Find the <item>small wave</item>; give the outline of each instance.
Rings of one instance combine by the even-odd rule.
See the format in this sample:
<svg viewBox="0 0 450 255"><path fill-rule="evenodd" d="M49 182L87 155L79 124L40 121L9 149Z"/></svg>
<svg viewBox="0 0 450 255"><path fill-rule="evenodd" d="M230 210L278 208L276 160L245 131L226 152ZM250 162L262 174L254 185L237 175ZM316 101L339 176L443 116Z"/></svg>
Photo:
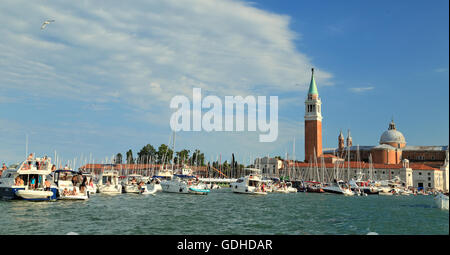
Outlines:
<svg viewBox="0 0 450 255"><path fill-rule="evenodd" d="M65 235L80 235L78 233L74 232L70 232Z"/></svg>
<svg viewBox="0 0 450 255"><path fill-rule="evenodd" d="M368 232L367 235L380 235L378 233L374 232Z"/></svg>

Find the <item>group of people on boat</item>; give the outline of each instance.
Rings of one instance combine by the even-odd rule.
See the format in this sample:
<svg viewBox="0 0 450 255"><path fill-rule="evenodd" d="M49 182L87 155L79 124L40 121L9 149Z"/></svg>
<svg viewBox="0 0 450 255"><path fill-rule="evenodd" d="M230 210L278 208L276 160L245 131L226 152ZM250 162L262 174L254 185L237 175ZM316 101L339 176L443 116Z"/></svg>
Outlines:
<svg viewBox="0 0 450 255"><path fill-rule="evenodd" d="M63 192L62 192L64 196L74 196L78 195L78 194L75 187L71 190L70 190L66 188L64 188ZM81 190L80 188L80 191L81 192L84 192L82 191Z"/></svg>

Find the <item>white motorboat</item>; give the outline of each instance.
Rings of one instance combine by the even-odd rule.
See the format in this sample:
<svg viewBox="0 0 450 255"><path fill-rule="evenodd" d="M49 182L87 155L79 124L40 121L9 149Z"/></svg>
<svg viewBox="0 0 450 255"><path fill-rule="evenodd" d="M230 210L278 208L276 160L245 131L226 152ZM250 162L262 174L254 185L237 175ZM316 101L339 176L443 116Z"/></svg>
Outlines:
<svg viewBox="0 0 450 255"><path fill-rule="evenodd" d="M172 170L166 169L161 168L152 178L149 185L149 190L156 190L156 192L162 192L163 190L161 184L162 181L167 180L171 180L173 177L173 172Z"/></svg>
<svg viewBox="0 0 450 255"><path fill-rule="evenodd" d="M81 173L76 171L63 169L64 170L56 170L54 173L54 177L53 181L58 188L58 199L65 200L85 200L89 199L90 193L87 187L87 177L85 178ZM83 179L85 185L82 187ZM76 181L74 184L74 178Z"/></svg>
<svg viewBox="0 0 450 255"><path fill-rule="evenodd" d="M118 194L122 193L122 186L119 182L119 175L118 171L114 170L105 170L100 176L98 184L99 193L112 194Z"/></svg>
<svg viewBox="0 0 450 255"><path fill-rule="evenodd" d="M145 182L143 179L143 176L138 174L131 174L129 175L128 175L122 184L123 186L123 192L126 193L140 193L142 188L147 189Z"/></svg>
<svg viewBox="0 0 450 255"><path fill-rule="evenodd" d="M286 187L290 194L291 193L297 193L298 191L296 187L295 189L292 185L292 182L286 182Z"/></svg>
<svg viewBox="0 0 450 255"><path fill-rule="evenodd" d="M449 197L447 192L447 194L439 193L439 194L434 197L436 198L434 198L438 208L445 210L449 210Z"/></svg>
<svg viewBox="0 0 450 255"><path fill-rule="evenodd" d="M348 185L346 185L343 181L340 181L327 185L322 186L322 188L325 192L329 193L340 194L347 196L351 196L355 195L355 194Z"/></svg>
<svg viewBox="0 0 450 255"><path fill-rule="evenodd" d="M242 177L238 178L236 182L232 183L231 182L231 186L232 192L237 193L245 194L262 195L267 195L267 192L265 190L265 183L262 179L260 174L261 170L253 168L245 168L244 170L251 172L249 175Z"/></svg>
<svg viewBox="0 0 450 255"><path fill-rule="evenodd" d="M174 193L188 194L205 195L209 193L210 191L205 184L199 182L195 176L187 175L174 175L174 178L170 180L165 180L161 182L163 192Z"/></svg>
<svg viewBox="0 0 450 255"><path fill-rule="evenodd" d="M5 199L20 199L34 201L51 201L57 199L57 187L51 183L51 176L50 176L53 165L50 158L46 157L40 158L35 158L30 155L28 159L19 164L16 169L8 169L4 171L0 179L0 198Z"/></svg>

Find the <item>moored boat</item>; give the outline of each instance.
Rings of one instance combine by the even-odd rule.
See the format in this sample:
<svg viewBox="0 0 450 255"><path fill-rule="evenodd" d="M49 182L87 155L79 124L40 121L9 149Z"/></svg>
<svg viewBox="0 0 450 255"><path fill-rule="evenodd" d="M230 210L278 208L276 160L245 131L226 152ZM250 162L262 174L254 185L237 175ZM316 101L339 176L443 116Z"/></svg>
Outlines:
<svg viewBox="0 0 450 255"><path fill-rule="evenodd" d="M53 165L50 158L46 157L40 158L34 158L31 153L28 158L17 166L15 169L8 169L4 171L0 179L0 198L5 199L18 199L34 201L52 201L57 199L57 187L52 184L51 176Z"/></svg>
<svg viewBox="0 0 450 255"><path fill-rule="evenodd" d="M119 176L118 171L114 170L105 170L100 176L98 184L99 193L110 194L118 194L122 193L122 186L119 182Z"/></svg>
<svg viewBox="0 0 450 255"><path fill-rule="evenodd" d="M262 195L267 195L267 193L264 186L265 186L264 181L263 182L260 174L261 170L253 168L245 168L244 170L251 172L248 176L240 177L236 182L232 183L231 184L232 192L237 193L243 194ZM275 189L273 189L273 192L275 192Z"/></svg>
<svg viewBox="0 0 450 255"><path fill-rule="evenodd" d="M87 187L87 177L83 177L82 173L76 171L65 169L60 170L56 170L54 173L54 177L53 181L58 188L58 199L65 200L85 200L89 199L90 193Z"/></svg>

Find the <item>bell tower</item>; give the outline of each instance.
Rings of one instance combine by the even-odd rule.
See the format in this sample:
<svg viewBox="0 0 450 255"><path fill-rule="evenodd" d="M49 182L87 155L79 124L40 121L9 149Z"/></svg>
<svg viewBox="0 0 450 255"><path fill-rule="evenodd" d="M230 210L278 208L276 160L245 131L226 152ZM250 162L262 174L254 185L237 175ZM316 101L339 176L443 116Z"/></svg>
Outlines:
<svg viewBox="0 0 450 255"><path fill-rule="evenodd" d="M305 117L304 115L305 123L305 161L307 162L314 157L314 153L319 158L322 154L322 124L321 105L321 101L319 97L317 88L314 77L314 68L312 68L312 72L310 85L306 101L305 102Z"/></svg>
<svg viewBox="0 0 450 255"><path fill-rule="evenodd" d="M344 137L342 133L342 130L341 130L339 135L338 138L338 147L339 151L342 151L344 149L345 145L344 141Z"/></svg>

